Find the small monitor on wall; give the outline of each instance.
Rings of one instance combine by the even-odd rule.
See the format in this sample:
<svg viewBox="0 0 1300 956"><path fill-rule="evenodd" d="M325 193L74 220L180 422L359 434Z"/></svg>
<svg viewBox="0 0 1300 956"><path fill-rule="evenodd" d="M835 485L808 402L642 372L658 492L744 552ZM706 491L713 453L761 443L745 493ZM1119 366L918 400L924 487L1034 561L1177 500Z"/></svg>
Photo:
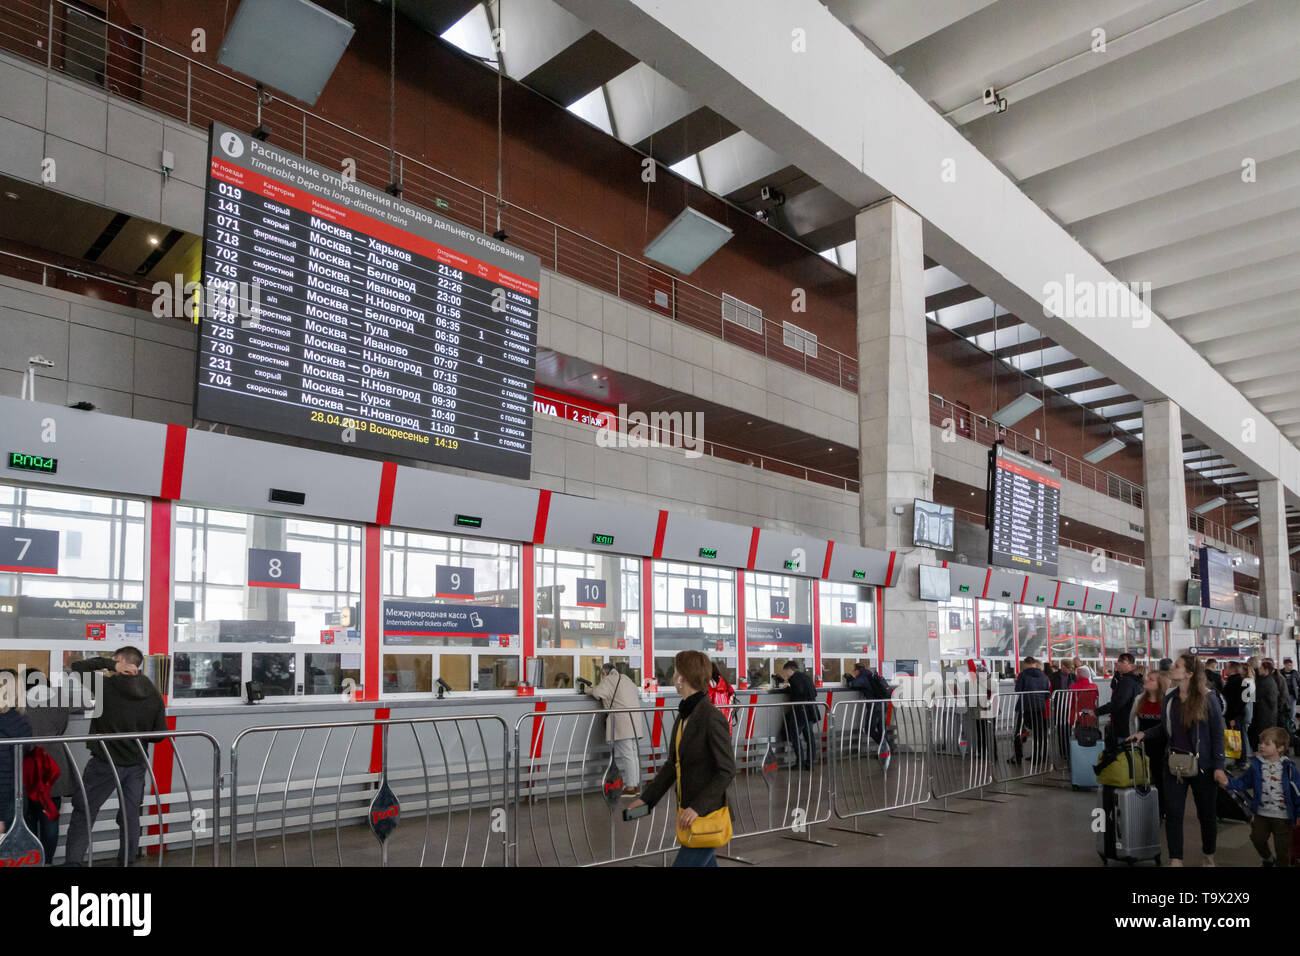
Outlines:
<svg viewBox="0 0 1300 956"><path fill-rule="evenodd" d="M919 592L921 600L934 601L947 601L951 595L950 571L946 568L921 565L919 569Z"/></svg>
<svg viewBox="0 0 1300 956"><path fill-rule="evenodd" d="M932 548L945 551L954 550L954 528L955 516L953 507L943 505L920 499L914 499L914 507L913 546Z"/></svg>

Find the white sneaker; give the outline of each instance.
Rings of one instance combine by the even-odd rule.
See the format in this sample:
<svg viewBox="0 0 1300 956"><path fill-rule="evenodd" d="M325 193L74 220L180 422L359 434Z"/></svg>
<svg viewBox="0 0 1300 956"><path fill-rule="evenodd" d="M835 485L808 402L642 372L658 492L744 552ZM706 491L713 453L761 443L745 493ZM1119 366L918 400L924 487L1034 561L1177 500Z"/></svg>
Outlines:
<svg viewBox="0 0 1300 956"><path fill-rule="evenodd" d="M1217 865L1213 855L1207 855L1203 861L1202 866L1207 867L1216 867Z"/></svg>
<svg viewBox="0 0 1300 956"><path fill-rule="evenodd" d="M1168 863L1168 866L1173 867L1183 867L1183 862L1181 859L1171 858Z"/></svg>

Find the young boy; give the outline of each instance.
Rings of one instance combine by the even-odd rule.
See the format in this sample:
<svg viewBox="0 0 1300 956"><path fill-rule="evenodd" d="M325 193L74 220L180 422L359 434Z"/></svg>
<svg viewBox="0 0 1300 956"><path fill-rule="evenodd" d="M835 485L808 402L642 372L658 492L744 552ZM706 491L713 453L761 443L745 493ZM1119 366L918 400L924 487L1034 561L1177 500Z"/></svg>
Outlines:
<svg viewBox="0 0 1300 956"><path fill-rule="evenodd" d="M1252 794L1251 840L1266 866L1289 867L1292 830L1300 813L1300 771L1286 755L1290 735L1282 727L1270 727L1260 733L1258 752L1251 758L1249 773L1229 781L1227 788L1234 790L1249 790ZM1267 840L1272 834L1276 857L1270 854Z"/></svg>

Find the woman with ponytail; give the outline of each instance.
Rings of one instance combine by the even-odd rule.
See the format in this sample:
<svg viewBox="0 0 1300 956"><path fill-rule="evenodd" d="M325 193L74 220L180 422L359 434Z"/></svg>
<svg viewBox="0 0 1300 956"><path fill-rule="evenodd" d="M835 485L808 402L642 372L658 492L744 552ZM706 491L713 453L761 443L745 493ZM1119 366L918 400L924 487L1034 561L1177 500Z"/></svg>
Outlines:
<svg viewBox="0 0 1300 956"><path fill-rule="evenodd" d="M1204 865L1213 867L1217 840L1216 802L1219 785L1226 785L1224 742L1225 723L1217 695L1209 692L1203 664L1191 654L1183 653L1174 660L1170 675L1173 687L1165 697L1162 708L1163 720L1151 729L1134 734L1130 739L1147 740L1166 747L1164 784L1167 838L1170 866L1183 866L1183 819L1188 789L1192 792L1200 826Z"/></svg>

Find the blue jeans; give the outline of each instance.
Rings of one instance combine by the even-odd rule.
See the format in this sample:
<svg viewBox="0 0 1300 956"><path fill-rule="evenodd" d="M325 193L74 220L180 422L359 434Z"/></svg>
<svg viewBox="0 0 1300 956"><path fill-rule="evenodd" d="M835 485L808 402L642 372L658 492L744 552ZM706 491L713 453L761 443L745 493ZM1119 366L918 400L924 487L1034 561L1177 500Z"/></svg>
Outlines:
<svg viewBox="0 0 1300 956"><path fill-rule="evenodd" d="M717 867L716 848L695 848L681 847L672 865L674 868L681 867Z"/></svg>
<svg viewBox="0 0 1300 956"><path fill-rule="evenodd" d="M60 824L58 813L62 804L62 797L57 796L50 798L56 809L56 817L52 820L48 819L40 806L28 800L25 816L28 827L38 838L43 845L45 864L51 865L58 843Z"/></svg>

